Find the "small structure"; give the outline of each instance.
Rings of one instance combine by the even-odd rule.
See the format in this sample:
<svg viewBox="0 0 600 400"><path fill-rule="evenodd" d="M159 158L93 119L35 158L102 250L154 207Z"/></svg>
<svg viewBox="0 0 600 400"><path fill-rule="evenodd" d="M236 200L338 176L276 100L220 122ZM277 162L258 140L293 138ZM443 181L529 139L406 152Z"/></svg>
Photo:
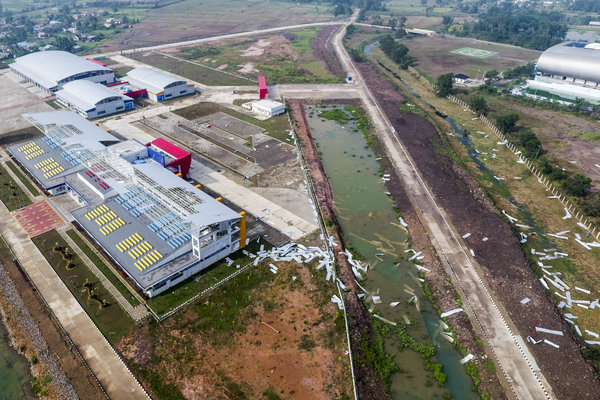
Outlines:
<svg viewBox="0 0 600 400"><path fill-rule="evenodd" d="M455 83L461 84L465 84L470 78L470 77L464 74L460 73L454 76L454 79Z"/></svg>
<svg viewBox="0 0 600 400"><path fill-rule="evenodd" d="M251 110L257 113L265 115L271 117L276 116L282 114L287 110L285 104L276 101L263 99L264 100L259 100L251 103Z"/></svg>
<svg viewBox="0 0 600 400"><path fill-rule="evenodd" d="M152 141L148 146L148 156L173 172L181 175L184 180L188 176L191 164L191 154L170 142L160 137Z"/></svg>
<svg viewBox="0 0 600 400"><path fill-rule="evenodd" d="M264 76L260 76L258 77L259 93L259 97L261 100L266 98L268 91L265 77Z"/></svg>
<svg viewBox="0 0 600 400"><path fill-rule="evenodd" d="M56 94L57 101L67 107L88 119L101 117L133 108L133 99L118 93L100 84L85 80L77 80L64 84L63 89L58 91Z"/></svg>
<svg viewBox="0 0 600 400"><path fill-rule="evenodd" d="M186 81L164 72L148 68L136 68L128 72L126 78L130 84L147 90L148 98L155 101L161 101L195 92L194 85Z"/></svg>

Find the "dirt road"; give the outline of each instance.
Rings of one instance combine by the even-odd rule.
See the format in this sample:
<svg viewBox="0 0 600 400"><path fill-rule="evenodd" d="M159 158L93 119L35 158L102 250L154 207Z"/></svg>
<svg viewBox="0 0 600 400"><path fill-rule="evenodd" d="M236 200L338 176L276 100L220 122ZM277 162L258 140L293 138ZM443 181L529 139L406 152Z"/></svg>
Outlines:
<svg viewBox="0 0 600 400"><path fill-rule="evenodd" d="M452 277L460 292L467 312L474 325L479 327L492 349L497 362L504 376L500 378L507 387L509 396L520 399L555 399L550 387L506 313L498 306L478 271L478 267L474 259L465 249L462 242L447 219L443 210L438 207L429 189L421 178L414 164L406 150L397 138L395 130L381 109L343 46L342 42L346 29L345 25L335 37L334 46L345 71L356 79L356 88L364 93L361 97L375 127L376 132L386 147L389 156L403 180L412 204L419 213L423 223L429 230L431 240L448 273Z"/></svg>

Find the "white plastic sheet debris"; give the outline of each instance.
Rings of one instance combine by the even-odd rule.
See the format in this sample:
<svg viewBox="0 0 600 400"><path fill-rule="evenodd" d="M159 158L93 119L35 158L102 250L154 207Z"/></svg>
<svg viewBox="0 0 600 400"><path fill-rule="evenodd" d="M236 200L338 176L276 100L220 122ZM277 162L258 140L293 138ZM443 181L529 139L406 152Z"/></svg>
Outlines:
<svg viewBox="0 0 600 400"><path fill-rule="evenodd" d="M464 364L469 361L473 359L474 357L474 355L472 354L468 354L468 355L459 361L461 362L459 363Z"/></svg>
<svg viewBox="0 0 600 400"><path fill-rule="evenodd" d="M598 336L598 333L591 331L590 331L586 329L585 331L587 334L596 338L599 338L600 336L599 334Z"/></svg>
<svg viewBox="0 0 600 400"><path fill-rule="evenodd" d="M551 196L545 196L549 199L559 199L560 197L561 196L553 195Z"/></svg>
<svg viewBox="0 0 600 400"><path fill-rule="evenodd" d="M390 305L391 307L395 307L399 304L401 303L399 302L391 302Z"/></svg>
<svg viewBox="0 0 600 400"><path fill-rule="evenodd" d="M513 223L519 221L518 219L511 216L503 210L502 209L502 213L508 218L511 223Z"/></svg>
<svg viewBox="0 0 600 400"><path fill-rule="evenodd" d="M600 345L600 341L585 340L585 341L587 344L596 345Z"/></svg>
<svg viewBox="0 0 600 400"><path fill-rule="evenodd" d="M373 314L374 317L384 322L393 326L396 326L397 324L397 323L384 318L376 314Z"/></svg>
<svg viewBox="0 0 600 400"><path fill-rule="evenodd" d="M423 270L429 272L431 272L428 268L418 265L415 264L415 266L419 271Z"/></svg>
<svg viewBox="0 0 600 400"><path fill-rule="evenodd" d="M585 289L575 286L575 288L573 289L580 291L589 295L590 294L591 294L590 290Z"/></svg>
<svg viewBox="0 0 600 400"><path fill-rule="evenodd" d="M486 242L490 239L488 237L484 237L482 240L484 242Z"/></svg>
<svg viewBox="0 0 600 400"><path fill-rule="evenodd" d="M475 253L474 250L471 249L469 250L471 255L473 256L471 257L475 257Z"/></svg>
<svg viewBox="0 0 600 400"><path fill-rule="evenodd" d="M233 260L232 260L228 257L226 257L225 260L227 262L227 266L231 266L232 262L233 264Z"/></svg>
<svg viewBox="0 0 600 400"><path fill-rule="evenodd" d="M526 243L528 238L527 234L523 233L524 232L519 232L521 238L520 243L524 244L525 243Z"/></svg>
<svg viewBox="0 0 600 400"><path fill-rule="evenodd" d="M542 285L548 290L549 290L549 287L545 281L543 277L539 279Z"/></svg>
<svg viewBox="0 0 600 400"><path fill-rule="evenodd" d="M516 226L526 229L531 229L531 226L526 225L522 224L515 224Z"/></svg>
<svg viewBox="0 0 600 400"><path fill-rule="evenodd" d="M415 259L421 255L422 253L422 251L421 251L414 253L412 257L410 257L408 261L411 261Z"/></svg>
<svg viewBox="0 0 600 400"><path fill-rule="evenodd" d="M563 220L570 219L572 217L570 212L569 211L565 206L564 208L565 212L565 216L562 217Z"/></svg>
<svg viewBox="0 0 600 400"><path fill-rule="evenodd" d="M399 217L400 224L404 227L406 228L408 225L403 219L402 217Z"/></svg>
<svg viewBox="0 0 600 400"><path fill-rule="evenodd" d="M331 301L334 303L338 305L338 307L340 310L343 309L343 305L342 301L338 296L334 294L333 296L332 294Z"/></svg>
<svg viewBox="0 0 600 400"><path fill-rule="evenodd" d="M523 299L523 301L522 299L520 303L522 304L526 304L530 302L531 300L531 299L527 297Z"/></svg>
<svg viewBox="0 0 600 400"><path fill-rule="evenodd" d="M381 297L379 296L372 296L372 300L374 304L378 304L382 303Z"/></svg>
<svg viewBox="0 0 600 400"><path fill-rule="evenodd" d="M465 239L471 236L471 233L467 233L463 235L462 238Z"/></svg>
<svg viewBox="0 0 600 400"><path fill-rule="evenodd" d="M577 324L574 324L574 328L580 337L582 336L582 333L580 329Z"/></svg>
<svg viewBox="0 0 600 400"><path fill-rule="evenodd" d="M586 230L588 230L588 227L582 223L580 222L578 222L577 225Z"/></svg>
<svg viewBox="0 0 600 400"><path fill-rule="evenodd" d="M463 309L461 308L457 308L443 313L440 316L440 318L444 318L449 316L463 311Z"/></svg>
<svg viewBox="0 0 600 400"><path fill-rule="evenodd" d="M555 330L547 329L536 326L535 330L538 332L542 333L546 333L555 335L559 336L563 336L563 333L564 332Z"/></svg>
<svg viewBox="0 0 600 400"><path fill-rule="evenodd" d="M546 339L544 339L544 343L549 345L553 347L558 349L559 347L560 349L560 346Z"/></svg>
<svg viewBox="0 0 600 400"><path fill-rule="evenodd" d="M565 230L567 231L563 231L553 234L547 234L547 236L550 236L561 239L568 239L567 235L566 237L565 235L568 233L570 233L570 230Z"/></svg>

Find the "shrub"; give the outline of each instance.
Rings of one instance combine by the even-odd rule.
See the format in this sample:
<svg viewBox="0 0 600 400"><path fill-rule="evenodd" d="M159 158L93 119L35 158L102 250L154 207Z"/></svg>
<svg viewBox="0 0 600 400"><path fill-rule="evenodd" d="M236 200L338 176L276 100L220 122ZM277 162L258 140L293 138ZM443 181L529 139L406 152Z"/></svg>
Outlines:
<svg viewBox="0 0 600 400"><path fill-rule="evenodd" d="M592 179L583 174L575 174L575 175L566 179L562 184L563 189L568 193L575 196L585 196L586 192L591 186Z"/></svg>

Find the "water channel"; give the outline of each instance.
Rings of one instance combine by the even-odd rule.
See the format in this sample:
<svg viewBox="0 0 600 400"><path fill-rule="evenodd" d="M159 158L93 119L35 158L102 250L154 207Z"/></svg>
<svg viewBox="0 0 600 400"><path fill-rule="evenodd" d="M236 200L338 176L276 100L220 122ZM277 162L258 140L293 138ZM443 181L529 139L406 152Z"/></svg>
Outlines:
<svg viewBox="0 0 600 400"><path fill-rule="evenodd" d="M425 370L424 361L419 353L408 349L399 350L399 341L394 338L385 339L385 351L394 356L394 362L400 367L400 371L392 376L391 390L393 399L409 400L442 398L447 392L456 399L473 399L478 398L471 388L473 384L464 366L459 363L461 356L440 334L443 328L431 304L423 298L423 293L417 270L408 259L409 238L405 229L400 225L393 201L387 194L379 164L373 152L354 121L342 125L337 122L320 118L319 112L337 106L307 106L307 115L323 164L334 194L335 210L347 245L364 257L364 261L371 266L362 285L372 294L378 294L383 302L376 305L371 300L366 304L387 319L402 324L408 319L407 332L419 343L432 343L436 350L436 357L448 377L445 388L439 387L431 372ZM409 302L410 298L417 295L418 301ZM400 302L395 308L389 305L393 302Z"/></svg>
<svg viewBox="0 0 600 400"><path fill-rule="evenodd" d="M11 347L9 338L5 327L0 320L0 400L27 400L36 398L31 389L30 378L27 361Z"/></svg>

